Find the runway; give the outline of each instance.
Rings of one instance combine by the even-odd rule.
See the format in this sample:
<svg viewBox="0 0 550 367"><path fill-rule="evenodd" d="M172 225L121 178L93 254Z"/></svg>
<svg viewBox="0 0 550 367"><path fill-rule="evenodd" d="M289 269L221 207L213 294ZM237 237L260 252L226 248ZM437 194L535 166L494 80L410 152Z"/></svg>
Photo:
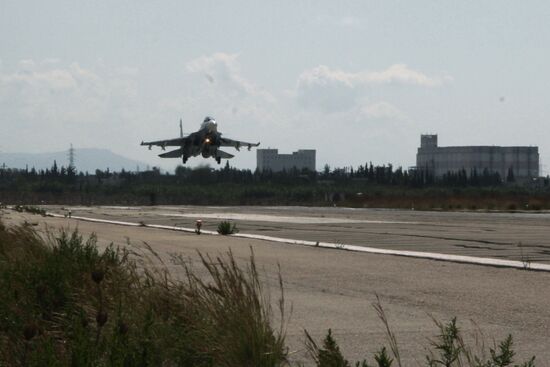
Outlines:
<svg viewBox="0 0 550 367"><path fill-rule="evenodd" d="M377 293L380 297L398 341L405 366L424 361L424 347L437 332L431 317L446 321L456 316L467 336L478 328L487 336L486 343L492 346L492 338L499 340L509 333L514 335L519 360L531 355L537 355L537 366L549 366L550 356L548 345L550 311L550 273L490 267L299 246L234 237L208 236L136 226L124 226L8 212L3 220L9 223L20 223L25 220L42 230L46 224L51 228L65 227L76 228L85 236L96 232L102 246L110 243L125 246L129 240L136 245L146 241L166 260L171 253L179 253L196 260L197 250L215 255L231 249L239 260L245 261L253 250L264 281L272 290L276 290L277 268L280 263L288 303L292 304L293 312L288 328L288 343L294 360L304 361L303 328L319 339L331 327L345 354L353 360L369 356L385 342L385 330L371 306ZM237 213L250 216L236 220L242 232L270 233L283 234L287 226L293 228L293 234L330 236L329 227L344 233L350 227L349 240L374 241L365 232L384 229L406 233L415 230L430 236L446 234L444 229L451 228L453 236L472 234L464 229L469 222L477 230L488 229L488 240L504 242L506 235L496 231L501 228L509 234L525 225L538 229L536 236L543 237L545 217L510 215L506 214L473 216L468 213L415 213L409 219L406 212L380 211L358 211L342 209L283 208L215 208L177 207L173 208L72 208L70 213L139 223L140 221L178 224L193 227L194 217L173 217L158 214ZM318 218L325 218L322 224L299 224L259 221L247 222L255 215ZM206 228L213 230L219 219L204 216ZM330 218L370 222L328 224ZM431 247L452 248L449 244L432 239ZM406 223L372 223L372 221ZM180 268L170 267L176 274ZM60 212L61 208L48 208ZM419 240L427 237L410 237ZM421 241L415 243L421 249Z"/></svg>
<svg viewBox="0 0 550 367"><path fill-rule="evenodd" d="M196 219L203 220L203 229L215 231L220 220L229 220L236 223L242 233L257 234L276 237L362 246L393 250L416 251L550 264L550 214L465 212L424 212L405 210L389 210L333 208L275 207L223 207L163 206L159 207L85 207L71 208L72 214L88 217L174 226L193 227ZM59 207L49 207L48 210L62 214L66 212Z"/></svg>

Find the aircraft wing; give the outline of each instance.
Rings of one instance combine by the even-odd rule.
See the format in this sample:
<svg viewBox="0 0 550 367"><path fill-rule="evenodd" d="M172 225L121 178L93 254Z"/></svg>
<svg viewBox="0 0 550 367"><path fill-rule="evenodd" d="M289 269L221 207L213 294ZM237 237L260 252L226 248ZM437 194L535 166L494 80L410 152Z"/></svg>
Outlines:
<svg viewBox="0 0 550 367"><path fill-rule="evenodd" d="M188 137L182 137L180 138L162 140L147 142L141 142L142 147L143 146L149 146L149 150L153 146L159 146L163 148L163 149L167 146L180 146L184 145Z"/></svg>
<svg viewBox="0 0 550 367"><path fill-rule="evenodd" d="M247 147L249 151L252 147L256 147L260 145L260 143L251 143L242 141L234 140L227 138L223 138L223 136L220 140L220 146L230 146L236 148L236 150L240 150L241 147Z"/></svg>

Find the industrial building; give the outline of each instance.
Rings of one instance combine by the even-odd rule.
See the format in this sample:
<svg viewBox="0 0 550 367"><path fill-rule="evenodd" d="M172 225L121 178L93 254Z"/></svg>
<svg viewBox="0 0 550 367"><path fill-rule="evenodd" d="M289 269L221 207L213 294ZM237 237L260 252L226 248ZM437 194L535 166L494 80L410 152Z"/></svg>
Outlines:
<svg viewBox="0 0 550 367"><path fill-rule="evenodd" d="M490 173L498 172L503 180L507 179L510 169L513 173L514 179L523 180L539 177L539 158L538 147L524 146L512 146L508 147L496 146L460 146L438 147L437 135L421 135L421 145L418 149L416 162L416 168L428 172L438 178L449 172L457 172L463 169L469 177L474 171L481 175L485 169Z"/></svg>
<svg viewBox="0 0 550 367"><path fill-rule="evenodd" d="M284 170L288 171L294 168L298 169L300 171L304 169L312 171L316 171L316 150L299 150L290 154L279 154L277 149L257 149L257 169L260 171L270 170L274 172L279 172Z"/></svg>

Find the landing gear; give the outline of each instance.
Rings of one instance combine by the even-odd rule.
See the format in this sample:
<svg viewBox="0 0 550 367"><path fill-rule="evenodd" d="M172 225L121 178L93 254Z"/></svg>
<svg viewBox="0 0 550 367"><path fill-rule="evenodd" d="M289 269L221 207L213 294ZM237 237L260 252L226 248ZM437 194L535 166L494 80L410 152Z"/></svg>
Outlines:
<svg viewBox="0 0 550 367"><path fill-rule="evenodd" d="M221 164L221 158L220 157L216 157L216 162L219 164Z"/></svg>
<svg viewBox="0 0 550 367"><path fill-rule="evenodd" d="M189 157L183 156L182 159L183 164L185 164L187 162L188 158Z"/></svg>

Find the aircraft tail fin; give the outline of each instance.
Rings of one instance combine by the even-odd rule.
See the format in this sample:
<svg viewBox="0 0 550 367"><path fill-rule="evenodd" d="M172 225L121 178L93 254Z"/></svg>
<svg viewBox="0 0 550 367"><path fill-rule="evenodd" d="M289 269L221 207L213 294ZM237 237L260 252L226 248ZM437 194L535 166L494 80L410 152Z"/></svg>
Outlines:
<svg viewBox="0 0 550 367"><path fill-rule="evenodd" d="M178 158L182 156L182 152L181 149L178 149L171 151L161 154L159 154L159 157L164 158Z"/></svg>

